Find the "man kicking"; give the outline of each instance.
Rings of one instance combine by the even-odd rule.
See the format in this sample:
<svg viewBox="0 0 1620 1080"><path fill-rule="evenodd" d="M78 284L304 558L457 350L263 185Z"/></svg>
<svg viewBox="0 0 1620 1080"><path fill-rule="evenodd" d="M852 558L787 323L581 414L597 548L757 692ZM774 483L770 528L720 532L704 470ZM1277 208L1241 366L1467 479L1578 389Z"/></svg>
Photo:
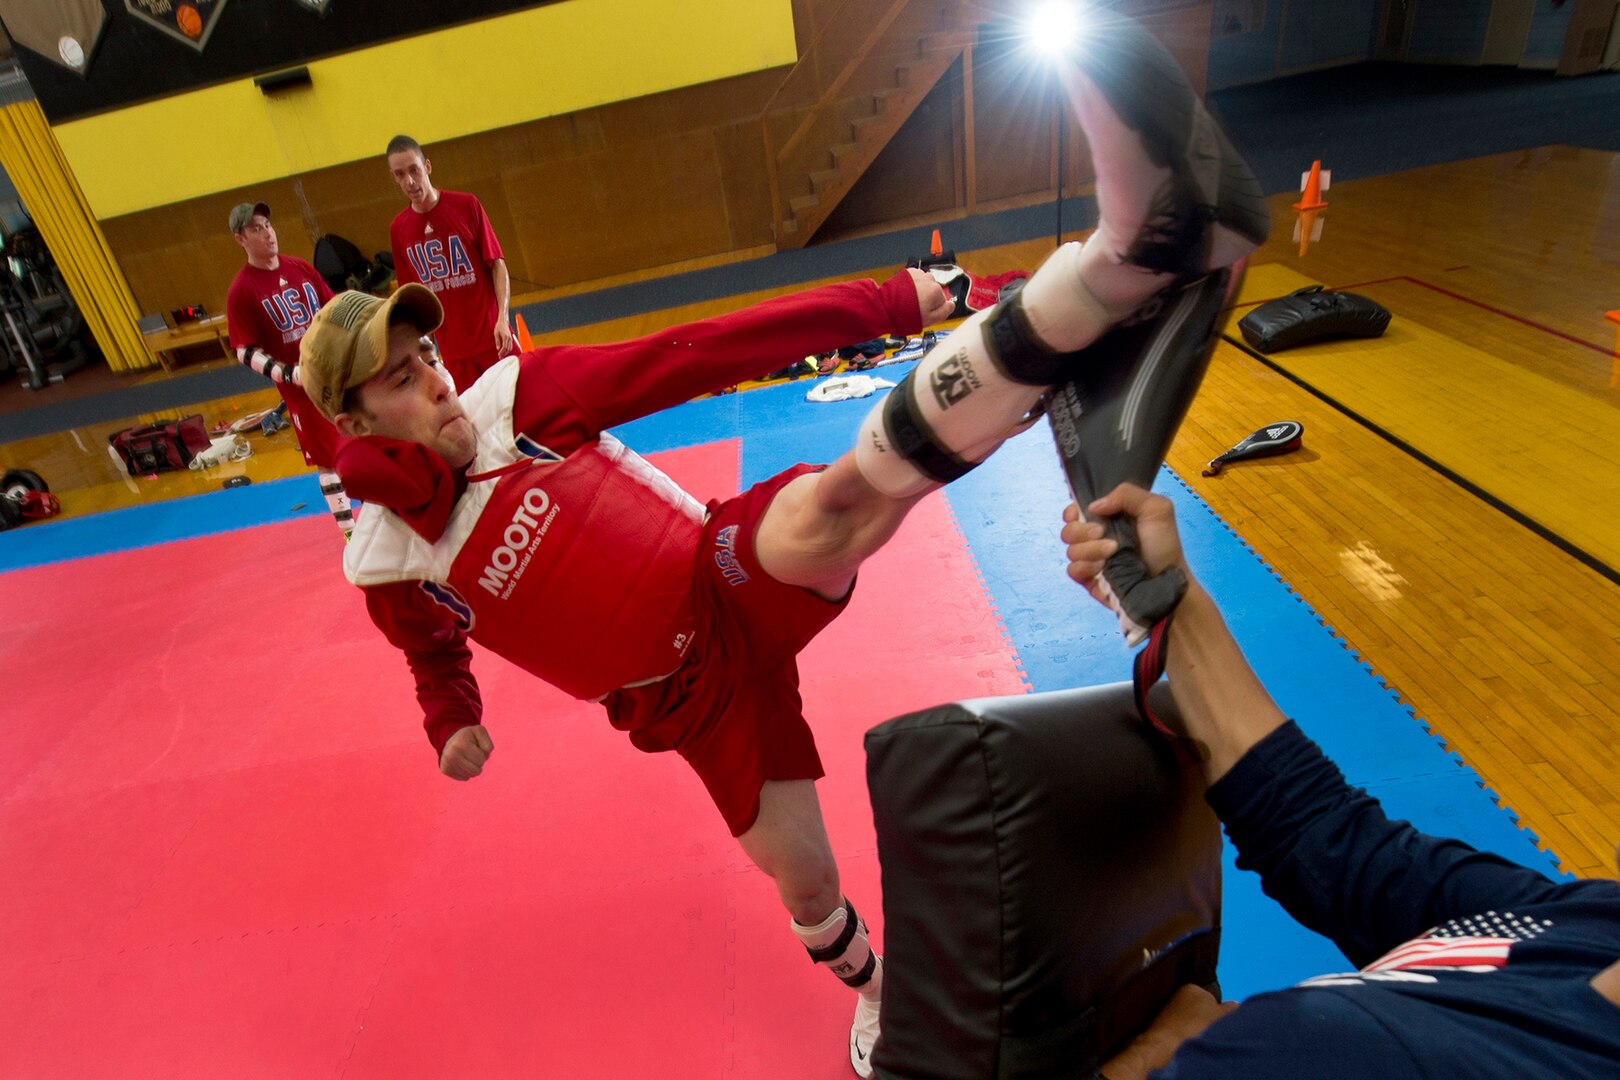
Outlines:
<svg viewBox="0 0 1620 1080"><path fill-rule="evenodd" d="M442 773L462 781L479 775L494 749L470 667L469 637L577 698L598 701L639 750L678 752L698 774L747 856L775 881L800 942L859 995L849 1048L855 1072L867 1077L877 1033L883 970L854 906L843 896L813 783L823 772L797 691L796 654L846 606L860 563L891 537L915 502L1022 429L1041 392L1085 356L1071 356L1166 287L1240 258L1265 238L1267 214L1252 176L1226 145L1167 53L1134 25L1122 22L1068 69L1065 78L1097 162L1100 228L1086 244L1061 247L1010 301L975 316L941 342L863 424L857 447L825 468L798 465L731 499L702 505L608 434L607 429L847 342L918 331L950 312L949 298L921 272L821 287L619 345L545 347L499 362L459 397L433 372L424 340L443 316L428 290L405 285L389 300L346 292L324 307L302 342L305 381L317 405L346 437L337 461L346 488L367 504L345 558L345 574L365 591L372 620L407 657ZM1167 328L1164 347L1207 349Z"/></svg>

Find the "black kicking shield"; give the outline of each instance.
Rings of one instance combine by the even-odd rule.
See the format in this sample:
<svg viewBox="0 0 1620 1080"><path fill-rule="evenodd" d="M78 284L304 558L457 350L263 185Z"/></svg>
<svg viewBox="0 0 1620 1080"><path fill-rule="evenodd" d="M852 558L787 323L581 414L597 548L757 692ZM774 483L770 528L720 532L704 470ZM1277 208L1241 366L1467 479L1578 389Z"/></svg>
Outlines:
<svg viewBox="0 0 1620 1080"><path fill-rule="evenodd" d="M901 716L871 729L865 736L868 781L881 868L886 962L881 1036L872 1059L879 1080L1080 1080L1154 1016L1180 984L1214 985L1221 920L1221 840L1197 765L1138 721L1130 683L956 702ZM1156 709L1175 724L1179 715L1167 684L1152 689Z"/></svg>
<svg viewBox="0 0 1620 1080"><path fill-rule="evenodd" d="M1172 286L1154 298L1127 323L1116 327L1072 359L1073 378L1052 388L1046 399L1047 413L1072 494L1081 508L1127 481L1148 489L1200 384L1216 342L1219 315L1240 274L1224 268ZM1106 521L1108 532L1121 546L1105 567L1101 580L1111 595L1102 597L1116 611L1129 644L1135 645L1178 604L1187 583L1177 569L1150 578L1138 552L1133 522L1116 517Z"/></svg>

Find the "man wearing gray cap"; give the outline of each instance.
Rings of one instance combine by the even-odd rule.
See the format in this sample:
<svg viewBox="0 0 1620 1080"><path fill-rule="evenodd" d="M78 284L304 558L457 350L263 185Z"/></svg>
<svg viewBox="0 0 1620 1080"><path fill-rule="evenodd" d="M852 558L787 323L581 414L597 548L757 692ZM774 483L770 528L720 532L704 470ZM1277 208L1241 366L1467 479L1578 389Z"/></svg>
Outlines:
<svg viewBox="0 0 1620 1080"><path fill-rule="evenodd" d="M227 291L227 312L230 343L241 363L273 381L287 405L306 463L316 468L322 493L338 526L347 538L354 528L351 506L333 466L337 432L304 392L297 366L299 343L317 311L334 294L309 262L281 253L267 203L240 203L229 212L228 224L236 243L246 251L246 261Z"/></svg>

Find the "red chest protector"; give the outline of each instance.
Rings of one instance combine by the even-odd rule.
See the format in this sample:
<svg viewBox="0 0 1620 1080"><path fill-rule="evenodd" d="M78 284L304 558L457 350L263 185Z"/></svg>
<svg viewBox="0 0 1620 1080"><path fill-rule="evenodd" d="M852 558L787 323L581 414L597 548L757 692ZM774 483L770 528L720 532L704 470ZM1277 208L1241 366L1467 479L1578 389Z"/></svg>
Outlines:
<svg viewBox="0 0 1620 1080"><path fill-rule="evenodd" d="M495 487L471 531L450 564L447 582L472 611L470 637L496 653L575 697L592 700L622 686L663 677L678 668L692 642L694 561L701 537L702 509L667 477L612 439L585 445L560 462L521 463L491 482Z"/></svg>

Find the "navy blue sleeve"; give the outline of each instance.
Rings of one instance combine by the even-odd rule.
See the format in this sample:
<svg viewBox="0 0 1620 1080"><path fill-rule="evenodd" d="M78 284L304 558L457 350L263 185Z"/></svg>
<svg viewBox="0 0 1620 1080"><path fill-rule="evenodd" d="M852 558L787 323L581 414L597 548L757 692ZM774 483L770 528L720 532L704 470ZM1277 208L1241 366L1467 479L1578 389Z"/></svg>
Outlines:
<svg viewBox="0 0 1620 1080"><path fill-rule="evenodd" d="M1422 1038L1421 1032L1390 1030L1380 1018L1362 1009L1352 998L1327 993L1294 990L1256 996L1179 1048L1168 1066L1150 1073L1150 1080L1297 1080L1307 1074L1314 1080L1361 1080L1428 1075L1405 1041L1409 1037Z"/></svg>
<svg viewBox="0 0 1620 1080"><path fill-rule="evenodd" d="M1358 968L1366 965L1392 948L1449 919L1552 899L1564 888L1536 872L1454 840L1429 837L1407 823L1388 819L1376 799L1348 785L1339 770L1294 723L1269 734L1208 790L1207 796L1238 852L1237 866L1260 873L1263 889L1303 925L1330 938Z"/></svg>

